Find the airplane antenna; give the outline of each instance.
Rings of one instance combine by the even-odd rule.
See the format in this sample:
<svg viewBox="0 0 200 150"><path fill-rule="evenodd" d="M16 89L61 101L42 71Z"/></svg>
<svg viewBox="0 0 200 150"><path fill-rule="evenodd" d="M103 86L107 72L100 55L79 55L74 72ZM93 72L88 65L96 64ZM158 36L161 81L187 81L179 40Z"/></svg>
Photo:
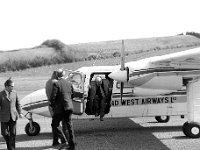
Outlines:
<svg viewBox="0 0 200 150"><path fill-rule="evenodd" d="M99 51L96 58L95 59L93 64L91 65L94 66L97 60L101 54L103 49L99 49L101 50Z"/></svg>

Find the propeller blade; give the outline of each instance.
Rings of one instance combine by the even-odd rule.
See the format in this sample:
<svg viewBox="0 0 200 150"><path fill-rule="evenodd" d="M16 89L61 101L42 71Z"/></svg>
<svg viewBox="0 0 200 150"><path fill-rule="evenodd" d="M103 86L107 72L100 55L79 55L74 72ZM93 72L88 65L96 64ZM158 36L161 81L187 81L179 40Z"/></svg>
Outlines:
<svg viewBox="0 0 200 150"><path fill-rule="evenodd" d="M124 40L122 40L122 44L121 53L121 66L120 70L125 70L125 66L124 53L125 49L124 44Z"/></svg>
<svg viewBox="0 0 200 150"><path fill-rule="evenodd" d="M121 66L120 70L122 71L125 70L125 59L124 61L125 57L124 59L125 54L124 56L125 47L124 44L124 40L122 40L122 44L121 53ZM124 82L121 82L120 85L120 96L122 102L123 94Z"/></svg>

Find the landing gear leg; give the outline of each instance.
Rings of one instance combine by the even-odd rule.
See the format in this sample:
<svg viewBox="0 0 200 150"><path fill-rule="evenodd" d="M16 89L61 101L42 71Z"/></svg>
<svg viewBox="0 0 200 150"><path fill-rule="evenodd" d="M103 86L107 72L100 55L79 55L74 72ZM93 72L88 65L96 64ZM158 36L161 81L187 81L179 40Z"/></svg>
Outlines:
<svg viewBox="0 0 200 150"><path fill-rule="evenodd" d="M25 116L29 121L29 123L25 126L25 130L26 134L30 136L34 136L38 135L40 131L40 127L38 123L33 121L32 114L33 113L28 112ZM26 116L29 115L29 117Z"/></svg>

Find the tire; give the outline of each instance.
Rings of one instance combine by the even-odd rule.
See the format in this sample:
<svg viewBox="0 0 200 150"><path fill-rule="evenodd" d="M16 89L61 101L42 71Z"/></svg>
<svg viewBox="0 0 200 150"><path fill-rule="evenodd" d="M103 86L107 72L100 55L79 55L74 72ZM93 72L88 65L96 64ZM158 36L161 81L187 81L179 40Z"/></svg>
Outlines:
<svg viewBox="0 0 200 150"><path fill-rule="evenodd" d="M155 119L160 123L165 123L169 121L170 117L168 116L155 116Z"/></svg>
<svg viewBox="0 0 200 150"><path fill-rule="evenodd" d="M196 122L191 122L190 124L189 122L187 126L186 124L185 130L186 136L190 137L191 138L199 138L200 136L200 124Z"/></svg>
<svg viewBox="0 0 200 150"><path fill-rule="evenodd" d="M25 127L25 131L28 136L34 136L38 135L40 131L40 127L38 123L34 122L32 122L33 127L31 130L30 123L28 123Z"/></svg>
<svg viewBox="0 0 200 150"><path fill-rule="evenodd" d="M182 127L182 129L183 133L187 136L189 136L189 134L188 129L187 131L188 125L190 123L186 122L185 122Z"/></svg>

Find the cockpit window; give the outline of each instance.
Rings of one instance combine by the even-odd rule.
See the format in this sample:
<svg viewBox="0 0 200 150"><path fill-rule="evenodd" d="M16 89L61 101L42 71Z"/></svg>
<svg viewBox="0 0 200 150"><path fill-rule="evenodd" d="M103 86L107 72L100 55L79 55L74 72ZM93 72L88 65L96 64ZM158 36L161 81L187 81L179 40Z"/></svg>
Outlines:
<svg viewBox="0 0 200 150"><path fill-rule="evenodd" d="M74 84L81 84L82 80L81 74L75 73L70 73L67 78L67 80L73 83Z"/></svg>

